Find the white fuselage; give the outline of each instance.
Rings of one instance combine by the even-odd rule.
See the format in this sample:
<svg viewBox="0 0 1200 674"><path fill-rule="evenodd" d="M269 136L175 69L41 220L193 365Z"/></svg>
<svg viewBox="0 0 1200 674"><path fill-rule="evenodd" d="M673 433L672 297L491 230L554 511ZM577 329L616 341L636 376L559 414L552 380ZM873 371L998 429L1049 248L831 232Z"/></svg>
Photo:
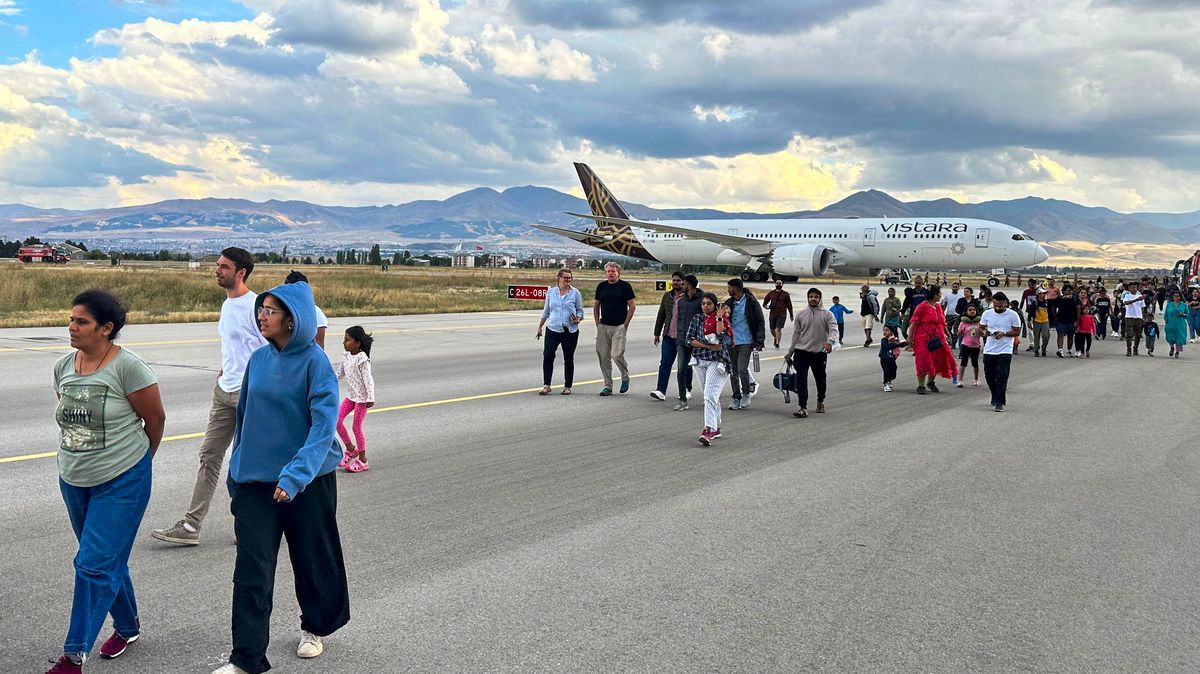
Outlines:
<svg viewBox="0 0 1200 674"><path fill-rule="evenodd" d="M1044 262L1049 255L1032 237L1011 226L991 221L962 218L851 218L847 219L798 219L664 220L661 224L701 231L769 241L775 249L794 244L814 244L835 250L833 267L919 268L931 270L1013 268L1023 268ZM637 238L651 255L666 264L750 264L754 257L702 239L634 227Z"/></svg>

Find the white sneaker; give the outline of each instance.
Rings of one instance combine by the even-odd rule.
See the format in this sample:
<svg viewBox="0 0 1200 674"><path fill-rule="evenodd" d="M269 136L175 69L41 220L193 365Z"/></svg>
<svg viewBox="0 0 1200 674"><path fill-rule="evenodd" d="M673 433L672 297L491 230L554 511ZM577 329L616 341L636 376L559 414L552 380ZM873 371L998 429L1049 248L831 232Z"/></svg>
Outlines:
<svg viewBox="0 0 1200 674"><path fill-rule="evenodd" d="M323 654L323 642L321 638L309 632L302 630L299 644L297 648L297 656L304 658L314 658Z"/></svg>
<svg viewBox="0 0 1200 674"><path fill-rule="evenodd" d="M686 391L685 398L689 401L692 396L692 392L690 389Z"/></svg>
<svg viewBox="0 0 1200 674"><path fill-rule="evenodd" d="M213 671L212 674L248 674L248 673L232 663L227 662L227 663Z"/></svg>
<svg viewBox="0 0 1200 674"><path fill-rule="evenodd" d="M889 383L883 385L883 391L886 392L892 392L893 388L891 384Z"/></svg>
<svg viewBox="0 0 1200 674"><path fill-rule="evenodd" d="M650 393L650 395L653 399L661 401L665 400L666 396L662 391L655 390Z"/></svg>

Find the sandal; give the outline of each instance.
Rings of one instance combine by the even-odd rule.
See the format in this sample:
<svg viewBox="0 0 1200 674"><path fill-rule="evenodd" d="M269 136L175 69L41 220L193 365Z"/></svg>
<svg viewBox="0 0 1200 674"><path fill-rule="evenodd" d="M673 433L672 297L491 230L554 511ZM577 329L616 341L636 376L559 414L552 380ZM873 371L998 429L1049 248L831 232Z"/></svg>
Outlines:
<svg viewBox="0 0 1200 674"><path fill-rule="evenodd" d="M369 466L368 462L358 458L354 458L346 467L347 472L356 473L360 473L368 470Z"/></svg>
<svg viewBox="0 0 1200 674"><path fill-rule="evenodd" d="M570 395L573 393L572 392L571 388L564 388L560 393L560 395Z"/></svg>
<svg viewBox="0 0 1200 674"><path fill-rule="evenodd" d="M338 468L346 468L355 459L356 459L361 452L352 447L350 447L344 451L342 459L338 464Z"/></svg>
<svg viewBox="0 0 1200 674"><path fill-rule="evenodd" d="M548 384L539 391L538 395L544 396L549 394L551 392L551 388Z"/></svg>

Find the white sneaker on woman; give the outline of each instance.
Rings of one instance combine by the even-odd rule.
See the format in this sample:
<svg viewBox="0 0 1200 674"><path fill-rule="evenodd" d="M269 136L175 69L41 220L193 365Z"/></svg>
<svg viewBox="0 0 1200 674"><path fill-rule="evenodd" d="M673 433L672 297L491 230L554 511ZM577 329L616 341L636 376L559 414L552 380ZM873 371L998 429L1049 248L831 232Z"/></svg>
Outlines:
<svg viewBox="0 0 1200 674"><path fill-rule="evenodd" d="M320 656L323 652L323 642L320 636L302 630L299 644L297 648L297 656L304 658L314 658Z"/></svg>
<svg viewBox="0 0 1200 674"><path fill-rule="evenodd" d="M223 665L212 672L212 674L248 674L246 671L237 666L228 662Z"/></svg>

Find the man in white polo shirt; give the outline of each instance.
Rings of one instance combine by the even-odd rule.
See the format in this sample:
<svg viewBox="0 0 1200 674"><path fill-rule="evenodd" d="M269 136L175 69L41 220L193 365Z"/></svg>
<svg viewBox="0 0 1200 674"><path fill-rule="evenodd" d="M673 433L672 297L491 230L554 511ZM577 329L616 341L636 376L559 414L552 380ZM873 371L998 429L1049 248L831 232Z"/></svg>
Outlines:
<svg viewBox="0 0 1200 674"><path fill-rule="evenodd" d="M1021 320L1017 312L1010 309L1008 300L1004 292L995 292L992 297L993 307L985 311L980 321L980 327L987 336L983 349L985 378L991 393L991 402L994 412L1004 412L1006 404L1006 392L1010 369L1015 337L1019 335L1021 330Z"/></svg>
<svg viewBox="0 0 1200 674"><path fill-rule="evenodd" d="M254 308L257 295L246 287L245 280L253 270L254 262L250 253L242 248L230 247L222 251L215 272L218 285L226 291L227 297L222 306L218 326L221 354L221 370L214 390L209 419L200 451L200 464L190 504L184 518L168 528L151 531L152 538L172 544L193 546L198 544L201 525L207 513L218 482L222 465L235 431L236 413L243 376L251 353L266 343L259 330Z"/></svg>
<svg viewBox="0 0 1200 674"><path fill-rule="evenodd" d="M1145 295L1139 291L1137 282L1127 284L1125 293L1120 297L1125 309L1125 313L1122 323L1123 338L1126 342L1127 350L1126 357L1137 356L1143 330L1144 317L1143 310L1145 306Z"/></svg>

